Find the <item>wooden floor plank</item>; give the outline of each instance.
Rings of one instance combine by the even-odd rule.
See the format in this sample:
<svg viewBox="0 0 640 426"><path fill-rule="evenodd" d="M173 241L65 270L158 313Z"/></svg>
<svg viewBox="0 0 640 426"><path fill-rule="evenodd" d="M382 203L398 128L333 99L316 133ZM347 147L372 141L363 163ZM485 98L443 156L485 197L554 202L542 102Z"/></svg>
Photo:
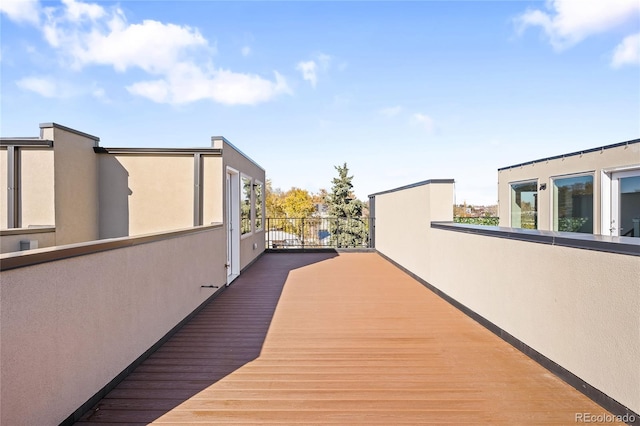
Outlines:
<svg viewBox="0 0 640 426"><path fill-rule="evenodd" d="M123 381L92 410L83 417L81 424L134 424L138 422L164 424L438 424L574 424L576 413L606 414L605 410L425 288L375 253L321 254L266 254L225 291Z"/></svg>

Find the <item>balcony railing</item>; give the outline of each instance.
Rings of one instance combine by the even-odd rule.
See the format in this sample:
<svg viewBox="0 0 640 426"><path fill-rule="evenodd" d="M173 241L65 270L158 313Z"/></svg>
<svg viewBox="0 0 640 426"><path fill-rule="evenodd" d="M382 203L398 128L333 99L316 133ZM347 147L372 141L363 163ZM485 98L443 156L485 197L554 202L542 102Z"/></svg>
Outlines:
<svg viewBox="0 0 640 426"><path fill-rule="evenodd" d="M316 248L370 248L369 217L348 218L326 217L313 217L311 218L266 218L266 226L265 241L267 249L293 249Z"/></svg>

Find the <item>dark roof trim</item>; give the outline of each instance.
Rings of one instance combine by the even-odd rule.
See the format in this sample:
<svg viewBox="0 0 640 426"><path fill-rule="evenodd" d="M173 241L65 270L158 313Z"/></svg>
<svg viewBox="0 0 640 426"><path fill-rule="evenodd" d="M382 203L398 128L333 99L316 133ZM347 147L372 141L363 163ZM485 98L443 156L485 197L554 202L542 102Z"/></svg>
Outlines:
<svg viewBox="0 0 640 426"><path fill-rule="evenodd" d="M225 137L221 136L211 136L211 142L213 146L214 141L218 140L222 140L224 143L228 145L245 158L261 170L264 171L266 170L256 162L233 144L226 139Z"/></svg>
<svg viewBox="0 0 640 426"><path fill-rule="evenodd" d="M388 190L383 191L368 195L369 198L380 195L399 191L430 184L454 184L456 180L452 179L431 179L407 185Z"/></svg>
<svg viewBox="0 0 640 426"><path fill-rule="evenodd" d="M431 228L501 238L581 249L636 256L640 256L640 238L604 236L600 235L534 230L515 228L492 226L462 224L450 222L431 222Z"/></svg>
<svg viewBox="0 0 640 426"><path fill-rule="evenodd" d="M546 158L535 160L514 165L500 168L497 170L499 171L530 165L537 163L569 157L594 152L603 151L609 149L640 143L640 139L635 139L627 141L604 146L570 153L566 154L558 155Z"/></svg>
<svg viewBox="0 0 640 426"><path fill-rule="evenodd" d="M214 223L214 224L164 232L142 235L91 241L87 242L45 248L18 252L7 253L0 255L0 271L2 271L24 267L70 258L116 249L128 247L175 238L191 234L210 231L210 230L223 227L223 223Z"/></svg>
<svg viewBox="0 0 640 426"><path fill-rule="evenodd" d="M37 138L0 138L0 146L7 147L5 146L26 147L53 147L53 141Z"/></svg>
<svg viewBox="0 0 640 426"><path fill-rule="evenodd" d="M62 130L79 135L98 142L101 141L99 137L70 128L56 123L50 122L52 123L42 123L39 125L40 129L49 128L53 128Z"/></svg>
<svg viewBox="0 0 640 426"><path fill-rule="evenodd" d="M150 154L173 155L177 154L186 155L192 155L198 153L219 156L223 155L221 149L205 147L206 148L125 148L116 148L94 147L94 152L98 154Z"/></svg>

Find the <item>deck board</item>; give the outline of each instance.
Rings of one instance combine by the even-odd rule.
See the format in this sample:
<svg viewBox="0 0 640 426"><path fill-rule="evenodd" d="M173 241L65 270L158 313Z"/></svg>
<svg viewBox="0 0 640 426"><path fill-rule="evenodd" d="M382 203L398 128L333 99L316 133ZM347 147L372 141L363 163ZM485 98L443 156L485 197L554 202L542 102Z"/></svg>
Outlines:
<svg viewBox="0 0 640 426"><path fill-rule="evenodd" d="M606 414L605 410L520 352L468 317L375 253L320 254L314 253L266 254L101 401L77 424L307 424L575 424L575 413Z"/></svg>

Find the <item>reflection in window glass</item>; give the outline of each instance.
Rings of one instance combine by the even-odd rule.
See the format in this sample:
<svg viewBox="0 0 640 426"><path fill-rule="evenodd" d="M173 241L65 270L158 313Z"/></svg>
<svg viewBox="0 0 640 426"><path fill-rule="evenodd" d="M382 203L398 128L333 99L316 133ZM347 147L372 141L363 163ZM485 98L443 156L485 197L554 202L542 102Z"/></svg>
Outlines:
<svg viewBox="0 0 640 426"><path fill-rule="evenodd" d="M251 232L251 179L246 177L242 177L242 189L241 204L240 208L241 212L241 234L245 234Z"/></svg>
<svg viewBox="0 0 640 426"><path fill-rule="evenodd" d="M537 181L531 181L511 184L511 227L530 229L537 229Z"/></svg>
<svg viewBox="0 0 640 426"><path fill-rule="evenodd" d="M624 236L640 238L640 176L632 176L620 179L620 201L619 211L620 235Z"/></svg>
<svg viewBox="0 0 640 426"><path fill-rule="evenodd" d="M262 223L263 219L262 214L262 210L263 198L262 200L263 184L256 184L255 189L255 229L258 230L262 229Z"/></svg>
<svg viewBox="0 0 640 426"><path fill-rule="evenodd" d="M558 179L554 180L553 194L554 198L554 210L553 214L554 226L554 231L589 233L593 233L593 176L589 175Z"/></svg>

